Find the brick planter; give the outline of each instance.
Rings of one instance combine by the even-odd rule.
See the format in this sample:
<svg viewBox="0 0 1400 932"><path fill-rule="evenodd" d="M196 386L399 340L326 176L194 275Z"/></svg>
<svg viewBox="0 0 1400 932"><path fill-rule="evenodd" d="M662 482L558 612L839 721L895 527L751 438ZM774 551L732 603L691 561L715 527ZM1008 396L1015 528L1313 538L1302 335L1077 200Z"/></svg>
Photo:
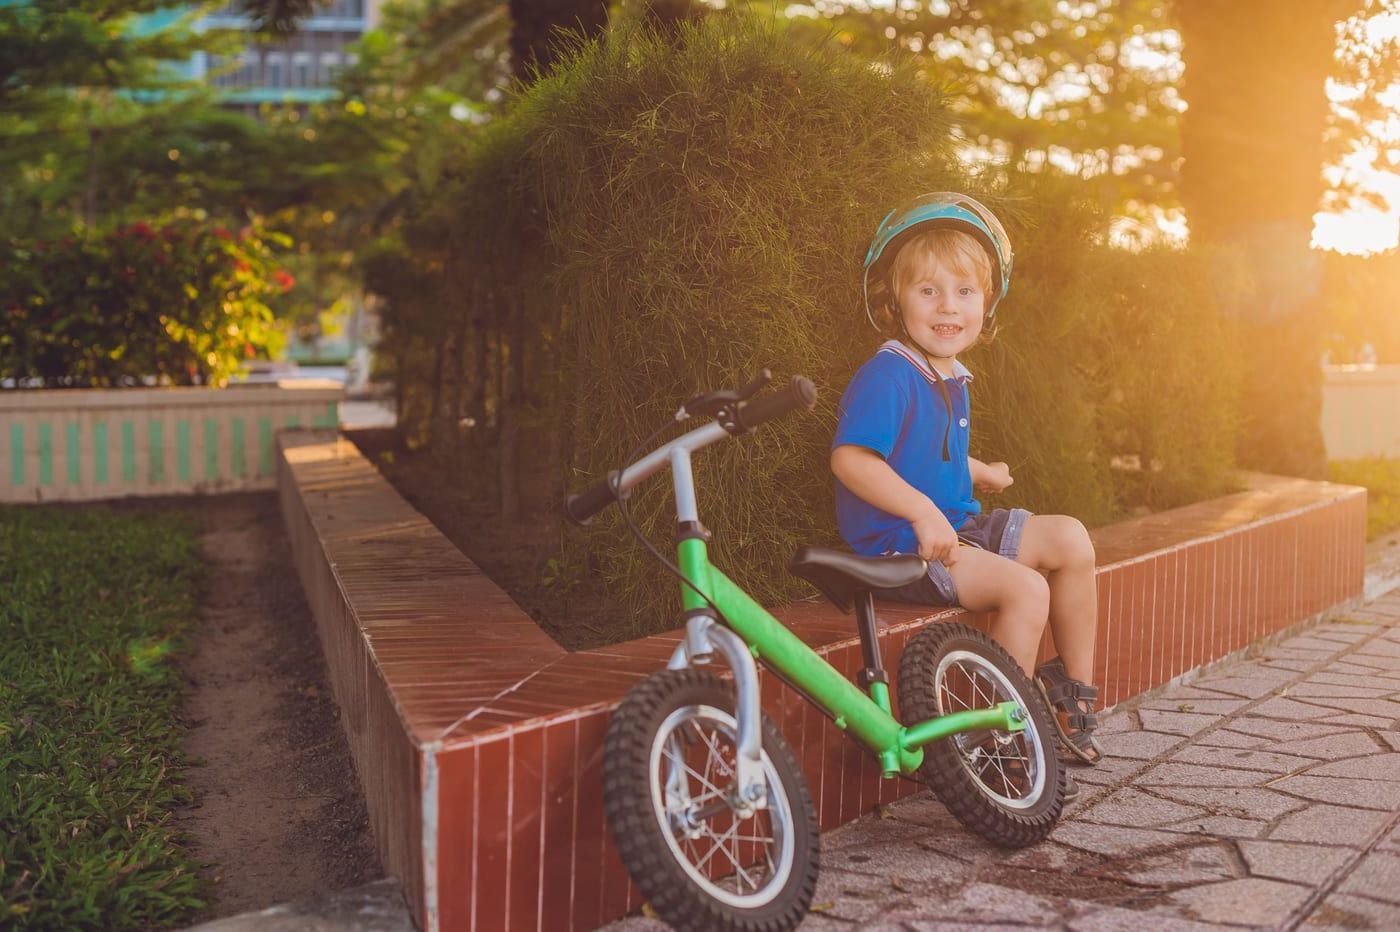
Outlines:
<svg viewBox="0 0 1400 932"><path fill-rule="evenodd" d="M582 652L566 653L390 486L350 442L329 434L300 431L281 434L280 491L284 517L324 647L385 866L403 881L416 919L427 930L588 929L617 917L640 904L607 838L601 802L601 741L611 710L633 681L662 667L680 637L675 632ZM1256 476L1246 492L1099 529L1093 535L1099 558L1100 636L1096 661L1107 704L1114 704L1360 595L1364 573L1365 490L1325 483ZM764 677L764 705L799 752L825 829L841 824L879 804L920 790L908 781L881 781L874 760L774 678ZM774 613L839 669L853 674L862 661L852 620L826 604L804 601ZM911 634L952 616L985 626L985 617L882 603L882 650L892 670Z"/></svg>

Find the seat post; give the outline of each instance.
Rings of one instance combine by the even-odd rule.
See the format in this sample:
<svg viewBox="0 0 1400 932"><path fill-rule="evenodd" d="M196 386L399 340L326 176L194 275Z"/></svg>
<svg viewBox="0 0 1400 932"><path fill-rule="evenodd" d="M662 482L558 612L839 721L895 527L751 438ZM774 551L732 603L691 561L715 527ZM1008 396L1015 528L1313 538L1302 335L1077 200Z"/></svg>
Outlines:
<svg viewBox="0 0 1400 932"><path fill-rule="evenodd" d="M882 665L873 602L872 590L867 589L860 592L855 599L855 611L858 631L861 641L864 664L864 668L858 676L859 685L863 688L868 688L874 683L887 684L888 680Z"/></svg>

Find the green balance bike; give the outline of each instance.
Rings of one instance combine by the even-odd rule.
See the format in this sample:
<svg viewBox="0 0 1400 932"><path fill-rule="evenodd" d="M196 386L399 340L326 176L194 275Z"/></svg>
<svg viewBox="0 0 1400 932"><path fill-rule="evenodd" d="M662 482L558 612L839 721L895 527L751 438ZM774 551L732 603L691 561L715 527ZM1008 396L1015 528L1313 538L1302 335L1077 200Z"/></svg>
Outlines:
<svg viewBox="0 0 1400 932"><path fill-rule="evenodd" d="M818 818L797 757L774 723L761 712L757 663L812 703L874 756L885 778L920 778L965 827L998 846L1023 847L1045 839L1061 814L1065 782L1049 714L1034 687L1007 653L982 632L963 624L933 624L912 638L903 652L896 686L905 726L892 715L888 678L882 666L871 591L907 585L926 573L926 562L914 555L867 557L812 547L800 549L788 566L847 612L854 606L864 665L856 685L830 665L708 561L708 533L700 522L690 458L704 447L815 403L816 390L805 377L750 402L769 379L767 369L743 389L707 392L682 405L674 420L704 415L710 421L636 458L673 420L640 444L626 466L566 503L567 516L580 525L615 501L636 537L679 578L686 630L666 669L639 681L619 704L605 738L604 779L605 811L616 848L633 881L661 918L681 930L776 932L794 928L806 914L815 890L820 859ZM631 490L668 465L673 475L679 557L672 563L638 531L625 506ZM732 683L709 671L717 655L727 663Z"/></svg>

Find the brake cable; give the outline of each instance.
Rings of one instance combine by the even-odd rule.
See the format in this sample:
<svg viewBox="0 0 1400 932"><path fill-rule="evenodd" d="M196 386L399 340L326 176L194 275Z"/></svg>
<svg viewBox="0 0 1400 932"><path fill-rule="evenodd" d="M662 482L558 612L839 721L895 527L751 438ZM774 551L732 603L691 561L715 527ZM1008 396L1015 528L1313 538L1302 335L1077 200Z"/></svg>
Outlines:
<svg viewBox="0 0 1400 932"><path fill-rule="evenodd" d="M633 520L626 503L627 498L620 488L622 473L651 442L676 423L682 422L691 416L684 406L676 411L672 421L664 424L637 445L624 461L623 469L612 472L608 477L608 483L627 527L634 537L672 574L693 591L714 611L717 620L722 619L722 614L713 601L683 574L680 568L663 554L643 533Z"/></svg>

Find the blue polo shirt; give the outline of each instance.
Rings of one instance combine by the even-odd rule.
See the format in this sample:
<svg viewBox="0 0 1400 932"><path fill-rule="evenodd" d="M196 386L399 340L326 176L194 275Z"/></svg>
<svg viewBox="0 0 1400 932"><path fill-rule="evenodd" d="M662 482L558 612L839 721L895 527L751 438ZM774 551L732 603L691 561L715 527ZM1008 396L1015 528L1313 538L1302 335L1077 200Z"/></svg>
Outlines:
<svg viewBox="0 0 1400 932"><path fill-rule="evenodd" d="M956 530L981 509L974 497L968 462L970 409L968 385L972 374L955 361L955 377L944 379L922 357L898 341L889 340L855 373L838 406L838 423L832 446L855 445L875 451L908 483L930 497ZM917 539L910 522L866 503L836 479L835 486L837 521L842 536L855 552L872 556L892 552L917 552ZM949 393L946 403L939 386L940 380ZM948 459L942 458L946 435Z"/></svg>

